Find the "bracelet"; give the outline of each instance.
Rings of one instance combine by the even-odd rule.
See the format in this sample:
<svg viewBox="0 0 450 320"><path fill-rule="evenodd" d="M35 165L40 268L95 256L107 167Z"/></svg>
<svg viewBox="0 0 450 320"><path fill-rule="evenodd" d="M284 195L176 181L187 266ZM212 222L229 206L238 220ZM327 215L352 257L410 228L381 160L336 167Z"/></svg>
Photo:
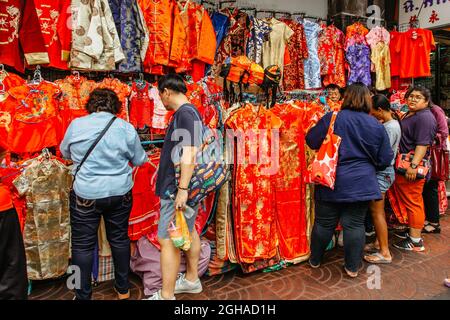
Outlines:
<svg viewBox="0 0 450 320"><path fill-rule="evenodd" d="M178 189L185 191L189 191L189 189L187 188L178 187Z"/></svg>

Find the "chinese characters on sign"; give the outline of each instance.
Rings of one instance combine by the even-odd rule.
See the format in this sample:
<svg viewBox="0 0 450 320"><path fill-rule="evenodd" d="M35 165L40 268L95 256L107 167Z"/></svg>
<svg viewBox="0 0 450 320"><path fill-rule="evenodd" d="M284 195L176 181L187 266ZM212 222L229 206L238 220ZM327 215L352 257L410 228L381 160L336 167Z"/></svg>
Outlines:
<svg viewBox="0 0 450 320"><path fill-rule="evenodd" d="M400 24L415 24L422 28L434 28L439 26L450 25L450 0L399 0L400 8Z"/></svg>

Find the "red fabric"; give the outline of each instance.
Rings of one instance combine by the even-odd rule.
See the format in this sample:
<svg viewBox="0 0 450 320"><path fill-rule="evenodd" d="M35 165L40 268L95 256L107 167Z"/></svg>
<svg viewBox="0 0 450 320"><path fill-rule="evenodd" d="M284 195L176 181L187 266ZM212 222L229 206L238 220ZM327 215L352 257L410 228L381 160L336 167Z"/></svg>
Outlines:
<svg viewBox="0 0 450 320"><path fill-rule="evenodd" d="M50 62L47 66L65 70L68 70L68 55L70 51L71 43L71 31L69 27L70 0L33 0L35 4L37 12L41 30L49 56Z"/></svg>
<svg viewBox="0 0 450 320"><path fill-rule="evenodd" d="M283 80L284 88L285 91L291 91L299 89L304 89L305 86L304 81L304 60L308 58L308 51L304 29L303 25L292 20L282 19L279 21L281 21L288 25L294 32L294 35L289 39L288 46L288 50L286 50Z"/></svg>
<svg viewBox="0 0 450 320"><path fill-rule="evenodd" d="M1 183L8 191L10 196L12 197L13 205L15 208L18 215L19 220L22 232L23 232L26 215L26 210L27 206L26 201L26 197L20 197L16 189L13 184L13 182L20 174L20 170L17 168L8 167L6 168L0 168Z"/></svg>
<svg viewBox="0 0 450 320"><path fill-rule="evenodd" d="M40 26L35 6L33 1L17 0L4 0L0 2L0 17L7 20L1 25L0 36L0 62L10 66L23 73L24 71L24 54L28 64L32 65L37 64L44 64L49 63L49 58L43 37L40 30Z"/></svg>
<svg viewBox="0 0 450 320"><path fill-rule="evenodd" d="M319 46L318 51L321 64L321 75L324 76L324 85L335 84L343 88L346 86L345 67L345 57L344 44L345 38L344 33L332 25L323 29L319 38Z"/></svg>
<svg viewBox="0 0 450 320"><path fill-rule="evenodd" d="M0 96L0 140L6 147L6 149L9 149L7 142L10 129L12 121L12 117L14 116L16 108L16 103L14 99L10 94L6 93L6 94ZM3 83L6 92L12 88L25 84L25 81L17 75L10 73L3 79Z"/></svg>
<svg viewBox="0 0 450 320"><path fill-rule="evenodd" d="M269 110L262 107L256 107L248 104L235 112L228 120L227 125L238 135L237 150L237 157L235 157L235 165L233 211L235 226L236 253L240 262L253 264L256 260L273 258L277 252L277 234L275 209L273 205L274 197L274 189L272 185L272 176L278 172L279 166L271 157L277 154L272 143L272 129L279 129L282 124L281 120ZM258 132L263 132L258 137ZM244 135L250 135L246 139Z"/></svg>
<svg viewBox="0 0 450 320"><path fill-rule="evenodd" d="M430 54L436 47L432 31L423 29L410 29L410 30L402 34L395 48L400 55L400 78L412 78L427 77L431 76L430 58Z"/></svg>
<svg viewBox="0 0 450 320"><path fill-rule="evenodd" d="M133 82L132 87L130 98L130 105L129 109L130 123L136 128L141 129L147 127L151 127L154 107L153 102L150 98L149 93L149 83L145 83L143 87L139 86L136 82Z"/></svg>
<svg viewBox="0 0 450 320"><path fill-rule="evenodd" d="M59 99L61 91L55 84L46 81L42 81L39 85L25 85L11 89L9 92L14 99L12 102L17 109L13 117L8 138L8 143L11 152L20 153L28 153L39 152L46 147L59 146L64 134L59 115Z"/></svg>
<svg viewBox="0 0 450 320"><path fill-rule="evenodd" d="M391 71L391 77L396 77L400 76L400 64L401 60L400 53L396 51L396 48L398 44L402 34L401 33L396 31L393 31L389 34L391 35L389 47L390 49L391 65L390 63Z"/></svg>
<svg viewBox="0 0 450 320"><path fill-rule="evenodd" d="M190 70L194 67L192 64L194 60L205 63L213 64L216 50L216 36L212 22L205 8L191 0L183 4L179 2L181 20L185 30L186 36L185 47L183 51L182 60L176 71L181 73ZM194 75L198 76L199 70L195 70ZM195 81L199 80L205 75L203 71L203 75Z"/></svg>
<svg viewBox="0 0 450 320"><path fill-rule="evenodd" d="M123 83L119 80L114 78L105 78L104 80L96 85L96 88L105 89L109 89L115 92L119 99L122 104L121 112L116 116L126 121L129 121L128 107L127 104L128 98L131 92L131 88L127 84Z"/></svg>
<svg viewBox="0 0 450 320"><path fill-rule="evenodd" d="M159 152L149 157L150 163L147 163L140 167L133 168L133 176L134 186L132 190L133 198L133 205L129 220L128 234L131 241L138 241L141 237L146 236L152 231L152 227L157 219L155 218L159 215L160 203L160 199L155 194L155 189L157 169L160 158L160 154Z"/></svg>
<svg viewBox="0 0 450 320"><path fill-rule="evenodd" d="M303 175L306 170L305 152L304 148L305 142L305 137L302 131L303 127L301 121L303 111L299 108L291 104L280 105L280 104L270 110L283 121L283 125L280 129L280 165L279 170L275 178L275 196L276 216L279 246L278 246L281 257L287 260L293 260L309 253L309 245L307 235L306 205L305 201L306 193L306 186Z"/></svg>
<svg viewBox="0 0 450 320"><path fill-rule="evenodd" d="M444 214L447 212L448 206L448 200L447 195L446 186L444 181L439 181L438 186L438 190L439 206L439 210L440 214Z"/></svg>
<svg viewBox="0 0 450 320"><path fill-rule="evenodd" d="M192 69L189 73L191 76L194 82L198 82L199 81L205 76L206 65L207 64L203 62L198 60L194 60L192 63Z"/></svg>
<svg viewBox="0 0 450 320"><path fill-rule="evenodd" d="M94 81L89 80L84 77L79 77L72 75L54 82L61 88L62 94L60 104L60 112L64 133L72 121L77 118L88 115L86 108L85 108L91 92L94 90L97 85Z"/></svg>
<svg viewBox="0 0 450 320"><path fill-rule="evenodd" d="M157 1L137 0L142 10L149 31L150 41L149 46L144 62L144 71L154 74L164 74L163 70L163 66L178 67L181 63L186 41L186 34L183 23L181 20L180 11L176 1L172 0L161 0Z"/></svg>

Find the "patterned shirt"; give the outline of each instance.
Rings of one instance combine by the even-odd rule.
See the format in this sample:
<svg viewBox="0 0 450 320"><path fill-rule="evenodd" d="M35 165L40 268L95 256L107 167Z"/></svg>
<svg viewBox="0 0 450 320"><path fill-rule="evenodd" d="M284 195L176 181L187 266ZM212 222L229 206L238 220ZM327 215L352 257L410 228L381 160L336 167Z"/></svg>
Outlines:
<svg viewBox="0 0 450 320"><path fill-rule="evenodd" d="M308 53L309 57L304 61L304 63L305 88L308 89L320 88L322 86L321 82L320 71L320 62L318 54L318 44L319 34L321 30L320 26L318 24L308 20L304 20L303 24L305 29L306 38L307 38Z"/></svg>
<svg viewBox="0 0 450 320"><path fill-rule="evenodd" d="M347 50L346 54L346 58L349 64L350 68L348 84L352 84L357 82L361 82L367 86L370 86L372 82L371 77L371 61L370 56L371 52L369 46L361 43L350 46Z"/></svg>
<svg viewBox="0 0 450 320"><path fill-rule="evenodd" d="M252 24L250 38L247 44L247 56L253 61L259 64L263 63L262 62L263 48L263 43L268 40L268 38L272 30L268 23L266 21L250 16L251 24Z"/></svg>

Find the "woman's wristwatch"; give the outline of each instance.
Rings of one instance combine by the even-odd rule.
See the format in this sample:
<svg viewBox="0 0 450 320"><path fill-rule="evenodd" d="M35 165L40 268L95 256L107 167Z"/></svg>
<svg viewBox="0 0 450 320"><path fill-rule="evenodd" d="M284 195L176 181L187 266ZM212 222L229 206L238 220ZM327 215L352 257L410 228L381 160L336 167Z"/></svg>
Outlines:
<svg viewBox="0 0 450 320"><path fill-rule="evenodd" d="M178 185L178 189L185 191L186 191L190 190L187 188L183 188L179 186Z"/></svg>
<svg viewBox="0 0 450 320"><path fill-rule="evenodd" d="M416 169L418 168L418 165L413 163L411 163L411 168L415 170Z"/></svg>

